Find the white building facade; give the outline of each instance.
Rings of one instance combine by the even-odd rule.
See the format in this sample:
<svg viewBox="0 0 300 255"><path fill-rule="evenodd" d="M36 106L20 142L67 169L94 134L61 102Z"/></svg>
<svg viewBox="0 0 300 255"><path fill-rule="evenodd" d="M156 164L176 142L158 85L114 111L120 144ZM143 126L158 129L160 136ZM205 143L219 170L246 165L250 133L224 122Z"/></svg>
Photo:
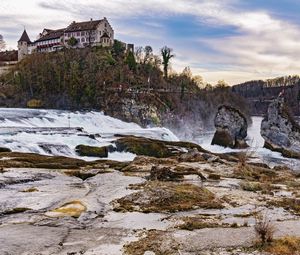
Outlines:
<svg viewBox="0 0 300 255"><path fill-rule="evenodd" d="M18 61L22 60L25 56L34 52L51 52L59 50L65 47L68 48L82 48L92 46L99 46L108 47L113 45L114 41L114 30L108 21L105 17L100 20L93 20L82 22L77 22L73 21L68 27L61 29L54 30L50 29L44 29L39 35L37 39L33 42L31 42L27 34L25 29L18 43Z"/></svg>

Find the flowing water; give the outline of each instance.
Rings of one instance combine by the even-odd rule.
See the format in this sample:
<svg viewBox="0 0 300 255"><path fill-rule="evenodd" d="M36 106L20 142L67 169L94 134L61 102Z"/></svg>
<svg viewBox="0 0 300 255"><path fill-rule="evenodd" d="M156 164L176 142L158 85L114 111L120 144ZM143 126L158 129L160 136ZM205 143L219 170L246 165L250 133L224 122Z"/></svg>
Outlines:
<svg viewBox="0 0 300 255"><path fill-rule="evenodd" d="M272 167L276 165L286 165L292 169L300 171L300 160L294 159L290 159L283 157L280 153L269 150L264 147L264 140L260 133L260 128L263 117L252 117L252 125L248 129L247 143L250 145L249 152L250 155L254 157L253 161L259 161L267 164ZM196 139L196 142L200 144L204 148L210 151L217 153L236 152L241 150L236 150L215 145L210 145L214 134L214 130L210 132L207 132L202 135Z"/></svg>
<svg viewBox="0 0 300 255"><path fill-rule="evenodd" d="M7 147L14 151L23 152L29 152L47 155L59 155L73 157L78 157L75 152L75 147L80 144L92 146L103 146L108 145L116 139L115 134L131 135L135 135L158 139L174 141L178 139L172 132L164 128L149 128L145 129L134 123L127 123L105 115L99 112L73 112L54 110L8 109L0 108L0 146ZM109 159L121 160L132 160L136 155L129 153L120 153L116 152L109 154ZM83 158L87 160L92 160L96 158Z"/></svg>
<svg viewBox="0 0 300 255"><path fill-rule="evenodd" d="M80 144L95 146L103 146L111 144L116 138L115 134L135 135L164 140L174 141L179 140L171 131L165 128L142 128L138 125L133 123L127 123L117 119L107 116L99 112L74 112L55 110L10 109L4 108L0 108L0 146L6 147L19 152L30 152L48 155L60 155L72 157L79 157L75 151L75 147ZM258 160L262 161L272 166L279 164L284 164L296 170L300 170L300 160L290 159L282 157L280 153L273 152L267 149L263 148L264 141L260 134L261 117L253 117L252 126L249 127L247 140ZM238 151L218 146L212 146L211 142L214 132L213 130L210 132L205 132L193 141L210 151L220 153ZM109 159L120 160L132 160L136 155L129 153L120 153L116 152L109 154ZM96 158L88 158L84 157L85 160L93 160Z"/></svg>

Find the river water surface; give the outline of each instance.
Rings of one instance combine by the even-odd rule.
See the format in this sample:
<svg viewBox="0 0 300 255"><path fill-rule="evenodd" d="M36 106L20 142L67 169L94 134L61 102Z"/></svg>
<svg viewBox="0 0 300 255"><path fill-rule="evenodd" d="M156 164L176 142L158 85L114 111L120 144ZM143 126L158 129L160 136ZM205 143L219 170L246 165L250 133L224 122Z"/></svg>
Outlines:
<svg viewBox="0 0 300 255"><path fill-rule="evenodd" d="M120 134L135 135L164 140L175 141L179 139L168 129L164 128L142 128L138 125L133 123L127 123L117 119L107 116L99 112L73 112L54 110L11 109L4 108L0 108L0 146L7 147L14 151L23 152L29 152L47 155L59 155L73 157L79 157L75 152L75 147L80 144L95 146L103 146L108 145L116 139L115 134ZM262 161L272 166L279 164L286 165L296 170L300 170L300 160L283 158L280 153L273 152L267 149L263 148L264 141L260 134L261 117L253 117L252 124L248 130L248 143L257 158L256 160ZM217 146L211 146L211 141L215 130L204 133L193 141L199 144L204 148L210 151L220 153L239 151ZM129 153L116 153L109 153L109 159L124 161L133 159L136 155ZM97 158L82 158L86 160L93 160Z"/></svg>

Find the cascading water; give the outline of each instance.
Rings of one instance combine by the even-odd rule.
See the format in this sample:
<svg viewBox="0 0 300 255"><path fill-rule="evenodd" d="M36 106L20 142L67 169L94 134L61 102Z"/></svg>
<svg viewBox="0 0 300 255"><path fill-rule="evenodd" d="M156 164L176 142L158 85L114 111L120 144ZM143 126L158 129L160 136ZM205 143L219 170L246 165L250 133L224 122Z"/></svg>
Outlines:
<svg viewBox="0 0 300 255"><path fill-rule="evenodd" d="M290 159L283 157L280 153L269 150L264 147L264 140L261 135L260 132L261 123L263 118L261 117L252 117L252 125L248 129L247 143L250 145L249 151L252 151L254 156L257 158L252 161L258 161L266 163L272 167L276 165L286 165L291 168L295 170L300 170L300 160L294 159ZM214 131L211 132L207 132L201 136L196 139L196 142L200 144L204 148L212 152L218 153L237 152L241 150L236 150L215 145L210 145L214 134Z"/></svg>
<svg viewBox="0 0 300 255"><path fill-rule="evenodd" d="M174 141L179 140L170 130L163 128L142 128L136 124L132 123L127 123L117 119L107 116L99 112L73 112L54 110L40 110L18 109L2 109L0 111L0 146L6 147L19 152L30 152L48 155L60 155L72 157L78 157L75 152L75 147L80 144L95 146L102 146L109 145L115 139L114 134L135 135L158 139ZM129 160L133 159L135 155L128 153L116 153L109 153L109 159L122 160ZM83 158L91 160L96 158Z"/></svg>
<svg viewBox="0 0 300 255"><path fill-rule="evenodd" d="M116 139L115 134L134 135L164 140L177 141L178 139L171 131L165 128L142 128L138 125L133 123L127 123L117 119L107 116L99 112L74 112L55 110L12 109L0 108L0 146L6 147L19 152L29 152L47 155L58 155L82 158L86 160L93 160L97 158L89 157L79 157L75 152L75 147L80 144L95 146L105 146L110 144ZM273 152L267 149L263 148L264 141L260 134L261 117L253 117L252 124L248 130L248 142L251 146L251 150L255 152L257 159L270 165L283 164L287 165L295 170L300 169L300 160L283 158L280 153ZM239 151L213 145L212 147L211 142L214 131L204 133L193 141L199 144L204 148L210 151L220 153ZM136 155L129 153L121 153L115 152L109 154L109 159L118 160L132 160Z"/></svg>

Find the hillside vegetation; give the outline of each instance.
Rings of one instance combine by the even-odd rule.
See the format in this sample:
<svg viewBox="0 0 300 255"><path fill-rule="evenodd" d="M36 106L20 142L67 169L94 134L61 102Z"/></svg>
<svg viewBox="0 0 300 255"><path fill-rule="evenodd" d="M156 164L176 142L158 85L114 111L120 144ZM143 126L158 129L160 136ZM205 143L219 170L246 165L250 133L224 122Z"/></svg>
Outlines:
<svg viewBox="0 0 300 255"><path fill-rule="evenodd" d="M278 97L279 93L283 93L285 100L288 105L292 110L295 115L300 115L300 78L297 74L293 76L287 76L270 79L264 81L262 80L255 80L236 85L232 87L232 91L245 98L250 106L251 113L254 115L262 115L266 113L269 104L271 100Z"/></svg>
<svg viewBox="0 0 300 255"><path fill-rule="evenodd" d="M59 52L36 54L29 55L22 61L8 74L0 78L1 89L0 102L0 107L37 107L82 110L94 109L103 111L108 114L129 121L134 121L142 125L155 124L163 124L177 129L184 124L204 128L212 125L212 121L217 108L221 104L228 104L238 108L248 116L247 107L244 100L240 96L233 93L224 83L220 82L218 86L214 87L205 84L200 76L193 76L189 68L185 68L182 73L170 73L169 63L174 56L171 49L165 47L161 50L162 58L154 54L150 46L136 48L136 52L126 52L120 43L116 42L112 48L97 47L81 49L65 49Z"/></svg>

